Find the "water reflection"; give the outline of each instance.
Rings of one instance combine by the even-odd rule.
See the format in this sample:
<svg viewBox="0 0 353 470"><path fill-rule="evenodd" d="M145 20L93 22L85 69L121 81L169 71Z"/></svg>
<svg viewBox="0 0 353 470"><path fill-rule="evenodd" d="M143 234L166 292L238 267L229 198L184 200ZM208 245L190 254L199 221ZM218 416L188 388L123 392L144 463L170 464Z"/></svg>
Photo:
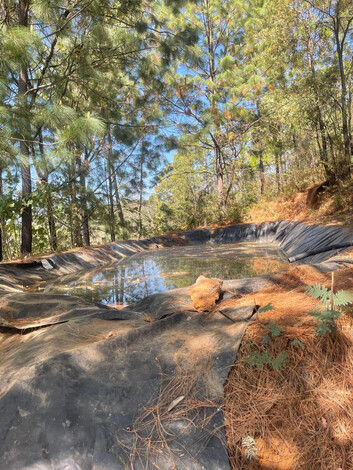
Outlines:
<svg viewBox="0 0 353 470"><path fill-rule="evenodd" d="M277 271L286 268L287 262L283 252L273 245L250 243L236 243L224 245L215 244L180 247L140 253L101 269L62 277L54 282L44 282L30 288L34 290L49 293L57 293L82 296L93 301L114 304L126 304L137 301L150 294L176 288L189 286L194 283L197 277L202 274L207 276L228 279L244 278Z"/></svg>

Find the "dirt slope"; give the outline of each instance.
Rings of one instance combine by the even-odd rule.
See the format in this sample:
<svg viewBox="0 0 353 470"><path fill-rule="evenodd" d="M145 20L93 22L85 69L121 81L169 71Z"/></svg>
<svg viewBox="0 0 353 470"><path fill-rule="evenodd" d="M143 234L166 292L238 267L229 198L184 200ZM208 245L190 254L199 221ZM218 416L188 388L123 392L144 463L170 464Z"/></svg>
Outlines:
<svg viewBox="0 0 353 470"><path fill-rule="evenodd" d="M302 192L298 192L286 197L278 198L271 200L265 198L251 208L244 216L244 222L260 223L268 221L283 220L300 220L309 223L332 224L343 224L353 225L353 193L350 188L336 189L328 188L326 182L321 182L314 185Z"/></svg>

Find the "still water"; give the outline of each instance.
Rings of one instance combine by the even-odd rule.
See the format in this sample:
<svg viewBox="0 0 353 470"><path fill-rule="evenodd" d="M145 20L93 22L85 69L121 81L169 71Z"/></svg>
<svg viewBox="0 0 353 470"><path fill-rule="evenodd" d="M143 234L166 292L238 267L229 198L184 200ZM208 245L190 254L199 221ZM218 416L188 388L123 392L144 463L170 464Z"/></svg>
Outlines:
<svg viewBox="0 0 353 470"><path fill-rule="evenodd" d="M103 268L60 277L54 281L39 283L29 288L34 291L82 296L92 301L118 305L127 304L137 301L151 294L175 288L185 287L193 284L199 275L219 278L224 280L251 277L274 272L288 268L287 259L282 251L273 245L267 244L239 242L230 244L207 244L164 249L139 253Z"/></svg>

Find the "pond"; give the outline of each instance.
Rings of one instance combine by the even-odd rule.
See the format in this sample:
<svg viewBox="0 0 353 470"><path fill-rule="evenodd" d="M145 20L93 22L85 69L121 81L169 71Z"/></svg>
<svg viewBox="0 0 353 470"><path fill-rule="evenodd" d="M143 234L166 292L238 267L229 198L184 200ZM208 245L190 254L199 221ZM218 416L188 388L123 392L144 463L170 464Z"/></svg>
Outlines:
<svg viewBox="0 0 353 470"><path fill-rule="evenodd" d="M171 289L185 287L193 284L200 275L219 278L224 280L251 277L284 270L288 267L286 256L282 250L270 244L239 242L228 244L205 244L171 248L141 252L100 269L76 273L60 277L53 281L41 282L26 289L32 291L81 296L89 300L109 304L123 305L138 301L151 294Z"/></svg>

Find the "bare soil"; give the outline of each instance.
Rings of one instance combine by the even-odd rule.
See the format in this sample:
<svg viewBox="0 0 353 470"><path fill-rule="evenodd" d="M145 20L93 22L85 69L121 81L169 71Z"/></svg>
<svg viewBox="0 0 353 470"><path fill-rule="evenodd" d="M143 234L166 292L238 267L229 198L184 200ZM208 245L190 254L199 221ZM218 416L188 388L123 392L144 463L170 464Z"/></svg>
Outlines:
<svg viewBox="0 0 353 470"><path fill-rule="evenodd" d="M285 197L273 199L268 199L264 198L250 209L244 217L244 222L259 223L280 220L298 220L309 223L353 225L353 193L352 188L328 188L325 181L314 185L302 192L298 192Z"/></svg>

